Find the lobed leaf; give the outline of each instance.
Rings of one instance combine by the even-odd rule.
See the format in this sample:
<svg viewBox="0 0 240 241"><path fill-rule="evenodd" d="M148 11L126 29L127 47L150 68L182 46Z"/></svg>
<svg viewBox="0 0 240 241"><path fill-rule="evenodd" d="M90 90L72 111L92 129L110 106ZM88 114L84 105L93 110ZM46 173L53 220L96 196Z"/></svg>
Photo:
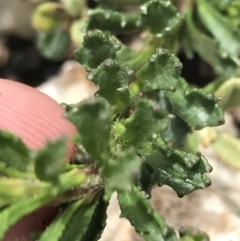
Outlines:
<svg viewBox="0 0 240 241"><path fill-rule="evenodd" d="M59 138L58 140L54 141L49 141L45 147L37 153L36 157L35 158L34 165L35 173L38 179L43 181L50 182L54 182L58 180L58 177L61 172L63 172L67 155L67 146L66 139L64 138Z"/></svg>
<svg viewBox="0 0 240 241"><path fill-rule="evenodd" d="M143 91L149 92L155 90L162 90L175 91L177 88L178 82L179 76L180 78L182 68L182 64L178 58L174 54L170 54L168 50L162 48L158 48L155 54L151 56L148 62L136 73L140 86Z"/></svg>
<svg viewBox="0 0 240 241"><path fill-rule="evenodd" d="M109 107L107 103L104 99L99 99L91 98L84 101L70 110L66 116L74 123L77 128L79 132L78 140L84 147L88 154L92 156L96 160L102 162L107 159L111 156L110 151L110 144L109 146L110 138L110 133L111 121L110 116Z"/></svg>
<svg viewBox="0 0 240 241"><path fill-rule="evenodd" d="M135 227L136 231L147 241L176 241L177 239L175 233L173 229L168 227L162 217L159 216L156 211L152 208L150 203L145 199L137 188L133 187L133 188L130 192L123 191L118 191L118 199L121 211L121 217L125 217L130 221L131 225Z"/></svg>
<svg viewBox="0 0 240 241"><path fill-rule="evenodd" d="M86 29L89 30L98 29L104 31L108 31L115 35L124 34L130 34L138 31L142 29L142 25L141 20L139 14L126 14L108 9L104 9L98 8L90 11L89 10L89 14Z"/></svg>
<svg viewBox="0 0 240 241"><path fill-rule="evenodd" d="M135 182L141 166L141 161L137 153L132 147L128 149L115 154L116 157L113 159L108 160L108 161L102 168L101 172L103 176L105 181L105 185L106 195L108 197L110 197L113 192L117 190L131 190L131 189Z"/></svg>
<svg viewBox="0 0 240 241"><path fill-rule="evenodd" d="M31 165L32 161L31 154L30 150L29 150L20 138L8 132L0 130L0 141L1 145L0 154L0 162L4 163L6 166L22 171L29 171L32 169Z"/></svg>
<svg viewBox="0 0 240 241"><path fill-rule="evenodd" d="M159 114L160 110L158 108L154 108L155 106L154 102L150 100L145 99L141 99L135 102L134 110L131 115L127 118L120 121L116 126L115 133L118 139L123 141L129 145L133 145L137 147L144 146L147 141L152 139L152 135L156 133L160 128L159 124L156 119ZM161 125L166 123L160 123Z"/></svg>
<svg viewBox="0 0 240 241"><path fill-rule="evenodd" d="M105 33L95 30L91 31L88 31L83 38L84 40L81 46L76 50L75 55L78 62L84 66L87 71L89 71L93 68L95 68L105 60L109 58L110 58L114 59L116 56L116 52L121 49L121 45L107 32Z"/></svg>
<svg viewBox="0 0 240 241"><path fill-rule="evenodd" d="M141 6L142 14L142 21L145 26L149 28L152 33L159 37L167 36L172 35L175 30L179 26L181 18L177 10L173 4L169 1L156 0L152 0Z"/></svg>
<svg viewBox="0 0 240 241"><path fill-rule="evenodd" d="M189 86L184 79L180 79L177 91L173 93L166 92L166 96L171 104L173 109L173 112L177 114L181 118L192 127L197 130L207 126L214 126L219 125L224 123L224 118L222 110L219 107L215 100L215 97L211 94L208 93L201 89L191 88Z"/></svg>
<svg viewBox="0 0 240 241"><path fill-rule="evenodd" d="M211 184L210 179L204 173L209 172L213 169L208 163L206 159L200 154L196 154L188 153L182 151L174 150L168 147L159 139L155 142L148 145L148 148L138 150L139 154L145 158L145 168L149 171L141 173L144 175L139 179L139 185L142 190L146 191L149 196L150 194L151 188L156 182L159 186L166 185L171 186L175 191L179 197L186 195L198 189L203 189ZM148 182L144 181L148 177Z"/></svg>
<svg viewBox="0 0 240 241"><path fill-rule="evenodd" d="M98 68L94 70L88 75L88 79L94 82L98 89L96 94L106 99L111 105L114 112L119 112L121 111L130 104L130 94L128 88L132 73L132 71L127 68L124 64L112 59L106 59Z"/></svg>

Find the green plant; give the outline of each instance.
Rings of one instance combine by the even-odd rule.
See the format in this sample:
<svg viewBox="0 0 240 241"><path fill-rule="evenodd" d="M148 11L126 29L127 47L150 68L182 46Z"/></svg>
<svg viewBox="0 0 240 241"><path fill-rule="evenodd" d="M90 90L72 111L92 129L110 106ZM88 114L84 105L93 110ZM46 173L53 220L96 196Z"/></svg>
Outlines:
<svg viewBox="0 0 240 241"><path fill-rule="evenodd" d="M57 168L53 176L49 174L48 168L43 165L45 157L41 152L46 151L53 167L64 164L57 158L66 144L59 140L46 146L31 163L33 167L29 173L10 164L22 154L23 148L16 149L15 154L6 158L12 161L7 166L1 163L0 172L9 178L0 178L0 190L3 190L0 219L6 225L0 228L0 238L9 226L26 214L56 199L58 204L67 203L66 207L40 237L39 241L68 240L98 240L105 225L108 202L113 192L117 192L122 216L128 219L135 228L147 241L162 240L166 241L181 240L207 240L207 235L187 228L176 232L165 223L163 218L156 213L146 199L151 197L151 191L154 185L167 185L173 188L180 198L196 190L204 188L212 184L206 174L213 169L203 156L193 148L193 152L184 151L184 145L190 133L208 126L213 127L224 123L223 112L218 106L217 99L210 91L216 91L216 95L222 95L229 89L226 82L219 84L217 90L213 88L214 84L203 89L192 88L181 76L182 64L176 55L181 43L184 43L184 49L190 56L195 50L210 63L218 75L226 74L225 79L238 73L238 53L229 48L228 43L222 42L215 45L216 40L223 40L217 34L209 37L203 24L209 16L213 22L220 18L215 7L210 6L211 13L204 17L203 13L210 3L204 0L189 1L185 21L173 4L177 1L145 0L126 0L127 6L133 8L135 14L128 14L125 10L119 11L122 1L101 0L99 7L91 10L85 27L86 33L81 44L76 51L76 59L84 66L88 73L88 79L94 82L98 89L95 97L75 105L64 104L68 117L75 125L79 132L75 139L78 151L70 164L65 164L63 168ZM54 11L50 12L50 4L47 10L53 18L49 23L52 31L46 31L42 35L57 37L56 33L66 20L66 13L61 9L55 18L56 3L51 3ZM144 33L139 49L133 48L115 37L129 35ZM21 193L23 199L16 202L17 192L8 189L6 185L14 185L15 189L26 190ZM199 25L200 31L194 26L196 19L192 17L196 10L202 18L203 23ZM201 44L210 47L211 53L205 57ZM28 185L34 179L40 182L33 182L35 186L29 192ZM9 135L9 139L2 139L11 146L11 142L15 137ZM219 56L223 48L227 53L227 58ZM59 39L60 45L68 46L60 36ZM229 41L235 43L238 51L238 43L230 36ZM3 131L0 136L4 138L7 134ZM65 194L72 189L70 197ZM12 183L17 176L19 178L17 182ZM19 147L24 145L19 139ZM16 209L21 209L22 213L17 213ZM60 51L56 49L56 53L61 56ZM51 52L48 45L45 49ZM57 228L60 222L62 229ZM186 28L186 35L182 34ZM227 102L226 106L233 106Z"/></svg>

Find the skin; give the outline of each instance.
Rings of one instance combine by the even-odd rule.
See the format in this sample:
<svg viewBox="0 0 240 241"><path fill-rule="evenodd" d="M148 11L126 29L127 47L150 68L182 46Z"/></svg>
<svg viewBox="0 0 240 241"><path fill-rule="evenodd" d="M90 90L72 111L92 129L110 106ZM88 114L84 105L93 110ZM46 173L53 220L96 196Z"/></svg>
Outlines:
<svg viewBox="0 0 240 241"><path fill-rule="evenodd" d="M30 149L37 150L41 149L46 144L48 140L54 140L63 135L68 138L68 152L66 159L67 163L75 153L76 149L74 143L69 139L77 133L75 126L68 120L64 116L65 111L59 104L49 97L37 90L33 88L20 83L4 79L0 79L0 129L3 130L8 131L22 138L23 141ZM25 217L16 224L6 233L5 238L1 241L31 241L29 233L43 231L56 215L58 212L58 207L44 207Z"/></svg>

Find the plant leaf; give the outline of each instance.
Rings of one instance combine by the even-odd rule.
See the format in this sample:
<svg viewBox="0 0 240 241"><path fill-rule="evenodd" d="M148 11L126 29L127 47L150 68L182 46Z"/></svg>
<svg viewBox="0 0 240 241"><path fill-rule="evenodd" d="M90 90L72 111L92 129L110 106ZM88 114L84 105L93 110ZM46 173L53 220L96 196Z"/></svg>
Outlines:
<svg viewBox="0 0 240 241"><path fill-rule="evenodd" d="M102 195L100 195L95 211L89 224L88 223L88 228L83 237L81 240L82 241L87 241L92 240L90 241L95 241L99 240L104 229L106 225L107 213L107 208L109 204L109 201L104 200L104 194Z"/></svg>
<svg viewBox="0 0 240 241"><path fill-rule="evenodd" d="M126 107L130 104L130 94L128 88L132 73L132 71L127 68L124 64L112 59L106 59L98 68L94 70L88 75L88 79L94 82L99 89L96 94L106 99L112 106L114 112L118 112Z"/></svg>
<svg viewBox="0 0 240 241"><path fill-rule="evenodd" d="M98 29L102 30L103 31L108 31L115 35L118 34L130 34L138 31L143 28L142 27L141 19L139 15L140 14L125 14L120 12L107 9L105 9L98 8L90 11L89 12L89 18L86 26L87 30Z"/></svg>
<svg viewBox="0 0 240 241"><path fill-rule="evenodd" d="M40 193L48 188L48 186L43 184L38 181L29 179L11 178L0 178L0 194L1 200L8 204L8 205L14 203L18 202L25 199L33 196Z"/></svg>
<svg viewBox="0 0 240 241"><path fill-rule="evenodd" d="M35 156L34 167L36 176L42 181L53 182L58 180L58 175L64 170L65 162L67 155L67 146L66 139L64 138L59 138L58 140L49 142L47 144L43 149L38 152L36 158Z"/></svg>
<svg viewBox="0 0 240 241"><path fill-rule="evenodd" d="M156 54L152 55L147 63L136 73L140 86L143 91L149 92L155 90L164 90L175 91L177 87L179 76L180 78L182 68L182 64L178 58L174 54L170 54L168 50L161 48L156 49Z"/></svg>
<svg viewBox="0 0 240 241"><path fill-rule="evenodd" d="M168 35L172 35L174 31L179 25L181 18L177 10L174 5L170 1L152 0L141 6L142 14L142 21L145 26L149 28L151 32L159 37L165 36ZM157 24L156 22L157 19Z"/></svg>
<svg viewBox="0 0 240 241"><path fill-rule="evenodd" d="M111 122L109 108L107 102L103 99L90 98L90 99L84 101L70 110L66 116L74 123L77 128L79 132L78 140L84 147L88 153L90 155L96 160L103 162L105 160L111 157L110 150L110 144L109 146L110 138L110 126Z"/></svg>
<svg viewBox="0 0 240 241"><path fill-rule="evenodd" d="M121 217L125 217L130 221L131 225L135 227L136 231L141 234L146 241L176 241L176 236L174 230L166 225L166 224L162 217L157 214L151 206L151 204L145 199L137 188L134 186L131 192L122 191L118 191L118 198L120 206L121 212Z"/></svg>
<svg viewBox="0 0 240 241"><path fill-rule="evenodd" d="M177 115L174 113L171 104L168 99L167 99L164 91L160 91L156 92L157 96L155 98L161 109L167 110L166 111L167 115L165 117L167 124L166 128L161 129L161 137L169 146L177 148L178 147L182 147L184 144L186 140L187 135L192 131L191 127Z"/></svg>
<svg viewBox="0 0 240 241"><path fill-rule="evenodd" d="M18 170L25 171L29 171L33 168L31 164L33 163L30 153L31 154L30 150L25 145L20 138L8 132L0 130L0 141L1 145L0 154L0 162L4 163L5 165Z"/></svg>
<svg viewBox="0 0 240 241"><path fill-rule="evenodd" d="M170 119L168 128L163 131L161 136L165 142L170 144L173 147L180 147L185 143L187 136L187 134L191 132L191 129L187 123L177 116L175 116L173 115Z"/></svg>
<svg viewBox="0 0 240 241"><path fill-rule="evenodd" d="M174 112L187 123L195 129L198 130L204 127L209 126L216 126L224 123L224 118L222 110L219 107L215 100L215 97L211 94L208 93L201 89L191 88L189 86L184 79L179 79L179 83L177 91L173 93L167 92L166 91L166 95L172 106Z"/></svg>
<svg viewBox="0 0 240 241"><path fill-rule="evenodd" d="M75 202L70 204L66 209L59 213L57 217L53 221L50 225L41 236L39 241L78 241L82 239L84 235L88 228L88 224L90 223L95 211L96 207L98 203L98 197L90 204L86 206L86 197Z"/></svg>
<svg viewBox="0 0 240 241"><path fill-rule="evenodd" d="M95 68L105 60L109 58L110 58L114 59L116 56L116 52L121 49L121 46L108 32L104 33L100 31L94 30L93 31L89 31L85 34L84 39L84 40L81 46L76 50L75 55L78 62L83 65L86 70L90 72L91 68Z"/></svg>
<svg viewBox="0 0 240 241"><path fill-rule="evenodd" d="M144 145L147 140L151 140L153 134L157 133L160 128L161 124L166 124L164 123L158 123L157 118L161 111L157 108L155 108L155 103L149 100L145 99L141 99L136 101L134 109L132 113L129 118L122 120L116 125L115 134L117 138L123 141L129 145L133 145L137 147Z"/></svg>
<svg viewBox="0 0 240 241"><path fill-rule="evenodd" d="M105 185L106 195L108 197L110 197L113 192L117 190L131 190L131 189L135 182L140 170L141 165L141 161L137 153L133 148L130 148L121 152L115 154L116 158L108 160L108 161L103 167L101 171L105 181Z"/></svg>
<svg viewBox="0 0 240 241"><path fill-rule="evenodd" d="M175 191L180 198L198 189L203 189L211 184L210 179L204 173L209 172L213 169L208 163L206 159L200 154L196 154L188 153L182 151L174 150L166 146L164 142L159 139L157 141L150 144L144 149L138 150L141 156L145 157L145 162L147 165L148 172L142 173L146 179L147 175L150 181L146 183L141 176L139 185L142 190L146 191L148 195L150 195L149 190L150 192L152 186L157 182L159 186L166 185L171 186ZM144 181L142 186L141 182Z"/></svg>

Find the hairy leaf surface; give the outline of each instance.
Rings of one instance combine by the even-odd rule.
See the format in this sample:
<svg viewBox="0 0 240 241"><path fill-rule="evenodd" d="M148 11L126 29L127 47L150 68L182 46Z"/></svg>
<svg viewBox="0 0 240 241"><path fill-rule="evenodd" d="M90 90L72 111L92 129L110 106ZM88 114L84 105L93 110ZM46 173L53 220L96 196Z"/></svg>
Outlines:
<svg viewBox="0 0 240 241"><path fill-rule="evenodd" d="M113 11L113 10L97 8L98 9L91 10L89 13L89 18L86 26L87 30L98 29L111 32L113 34L128 34L133 33L139 31L142 27L141 19L139 15L137 14L125 14L118 11Z"/></svg>
<svg viewBox="0 0 240 241"><path fill-rule="evenodd" d="M89 71L93 68L95 68L106 59L110 58L114 59L116 56L116 52L121 49L121 46L108 32L104 33L100 31L94 30L92 31L88 31L84 37L84 40L81 46L76 50L75 55L78 62L84 66L87 71Z"/></svg>
<svg viewBox="0 0 240 241"><path fill-rule="evenodd" d="M161 37L165 35L170 35L174 33L172 32L176 29L180 22L180 16L175 7L171 2L172 1L152 0L141 6L142 14L142 20L143 24L149 28L151 32L159 37Z"/></svg>
<svg viewBox="0 0 240 241"><path fill-rule="evenodd" d="M19 170L26 171L30 169L31 169L31 162L32 162L30 149L29 150L20 138L8 132L0 130L0 143L1 147L0 154L0 162L4 163L5 165Z"/></svg>
<svg viewBox="0 0 240 241"><path fill-rule="evenodd" d="M48 143L45 148L38 152L37 157L36 155L34 164L35 172L35 173L38 178L39 179L43 181L55 181L58 179L58 175L64 170L65 161L67 156L67 145L66 140L65 138L61 138L59 139Z"/></svg>
<svg viewBox="0 0 240 241"><path fill-rule="evenodd" d="M103 99L90 98L90 99L84 101L70 110L68 113L68 117L76 126L79 132L79 136L77 138L87 151L94 159L102 162L110 157L110 144L109 146L110 138L110 116L109 107L106 101Z"/></svg>
<svg viewBox="0 0 240 241"><path fill-rule="evenodd" d="M143 197L139 190L135 186L131 191L127 192L122 191L118 193L118 198L120 206L121 212L121 216L126 218L130 221L131 225L135 227L136 231L147 241L176 241L176 237L173 229L167 226L165 222L162 217L158 215L156 211L152 208L150 203L145 199Z"/></svg>
<svg viewBox="0 0 240 241"><path fill-rule="evenodd" d="M147 171L143 172L140 178L140 187L144 190L150 195L151 188L156 182L159 186L166 185L171 186L180 197L189 194L195 190L205 188L211 184L210 179L204 173L209 172L213 169L208 163L206 159L200 154L196 154L188 153L182 151L174 150L168 147L159 139L153 143L148 145L148 148L138 150L141 156L145 157L145 167ZM150 181L147 182L143 179L147 179Z"/></svg>
<svg viewBox="0 0 240 241"><path fill-rule="evenodd" d="M224 123L224 118L223 113L216 102L215 97L211 94L208 93L201 89L194 88L190 88L188 84L186 83L184 79L180 79L179 82L178 88L175 93L166 92L166 95L173 108L173 112L177 114L180 117L187 123L195 129L201 129L207 126L216 126Z"/></svg>
<svg viewBox="0 0 240 241"><path fill-rule="evenodd" d="M149 60L136 74L142 90L147 92L155 90L162 90L175 91L177 88L178 82L179 76L180 78L182 68L182 64L178 58L167 50L162 48L158 48L155 54L151 56Z"/></svg>
<svg viewBox="0 0 240 241"><path fill-rule="evenodd" d="M128 88L130 82L132 71L129 69L122 63L112 59L106 59L98 68L94 70L88 75L88 79L94 82L99 89L96 94L106 99L112 106L113 112L117 112L121 111L130 104L130 94Z"/></svg>

